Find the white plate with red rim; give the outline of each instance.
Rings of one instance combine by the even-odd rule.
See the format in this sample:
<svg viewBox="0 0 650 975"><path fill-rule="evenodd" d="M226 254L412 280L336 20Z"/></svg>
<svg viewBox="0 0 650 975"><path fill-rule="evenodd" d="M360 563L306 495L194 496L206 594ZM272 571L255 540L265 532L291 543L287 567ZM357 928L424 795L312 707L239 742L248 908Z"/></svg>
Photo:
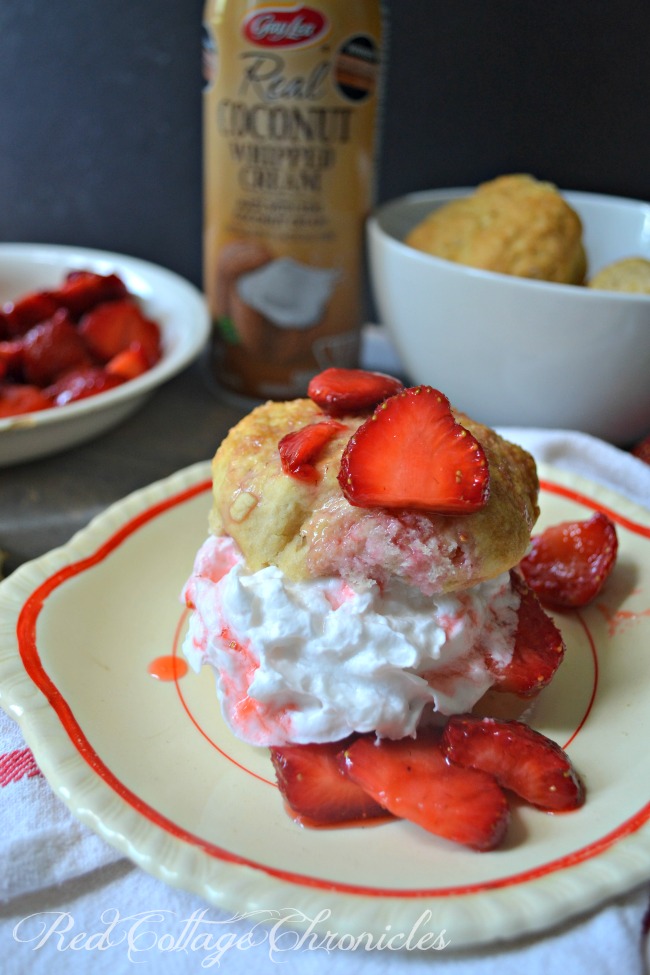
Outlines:
<svg viewBox="0 0 650 975"><path fill-rule="evenodd" d="M212 674L187 672L171 680L152 679L162 663L178 664L186 616L178 597L206 531L210 497L209 464L197 465L139 491L111 507L63 547L21 567L0 586L0 704L17 719L46 777L74 814L146 870L169 883L194 892L214 906L234 911L292 912L292 924L374 939L415 929L430 943L443 929L452 949L542 932L646 881L650 871L650 656L650 514L617 494L582 478L542 465L541 526L605 510L617 523L620 549L616 568L601 596L587 609L556 615L569 649L556 678L538 699L531 724L564 745L587 785L587 802L578 812L552 816L524 806L516 807L505 845L492 853L474 853L399 820L368 828L302 829L285 813L266 751L236 741L220 719Z"/></svg>
<svg viewBox="0 0 650 975"><path fill-rule="evenodd" d="M129 292L138 299L146 315L160 325L163 351L161 360L145 373L119 386L88 398L46 410L0 419L0 467L47 456L86 441L112 428L140 408L156 388L186 367L197 357L207 341L210 325L205 297L191 283L170 270L140 259L111 252L65 245L0 243L0 306L32 291L56 287L68 272L74 270L90 270L102 274L116 273L122 278Z"/></svg>

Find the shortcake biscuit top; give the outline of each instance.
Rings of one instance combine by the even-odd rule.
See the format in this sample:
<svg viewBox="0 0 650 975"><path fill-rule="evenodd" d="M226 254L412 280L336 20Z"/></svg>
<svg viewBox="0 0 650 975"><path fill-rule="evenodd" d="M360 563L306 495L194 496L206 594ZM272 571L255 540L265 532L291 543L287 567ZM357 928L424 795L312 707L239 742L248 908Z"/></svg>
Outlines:
<svg viewBox="0 0 650 975"><path fill-rule="evenodd" d="M498 436L495 432L460 415L456 419L480 442L489 466L490 490L486 505L474 513L445 515L419 509L356 506L346 499L339 482L342 455L351 437L369 416L337 416L335 432L317 455L315 482L304 482L283 470L278 444L287 434L326 419L320 407L309 399L260 405L234 427L218 449L212 465L214 499L209 526L214 534L232 536L252 571L274 564L295 581L327 576L340 576L354 586L371 579L382 584L397 578L427 594L464 588L513 568L525 554L537 514L538 482L534 460L528 453Z"/></svg>

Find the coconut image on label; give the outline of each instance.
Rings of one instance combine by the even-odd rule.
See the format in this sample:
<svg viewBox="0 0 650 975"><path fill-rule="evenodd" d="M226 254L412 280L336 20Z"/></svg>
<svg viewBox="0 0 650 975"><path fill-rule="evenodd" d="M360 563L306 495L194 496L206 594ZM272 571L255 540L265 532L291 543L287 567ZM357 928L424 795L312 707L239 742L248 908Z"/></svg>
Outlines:
<svg viewBox="0 0 650 975"><path fill-rule="evenodd" d="M281 258L266 265L258 271L251 272L240 279L238 290L240 297L250 307L257 310L279 328L309 329L320 321L339 274L336 270L313 268L298 262L291 258Z"/></svg>

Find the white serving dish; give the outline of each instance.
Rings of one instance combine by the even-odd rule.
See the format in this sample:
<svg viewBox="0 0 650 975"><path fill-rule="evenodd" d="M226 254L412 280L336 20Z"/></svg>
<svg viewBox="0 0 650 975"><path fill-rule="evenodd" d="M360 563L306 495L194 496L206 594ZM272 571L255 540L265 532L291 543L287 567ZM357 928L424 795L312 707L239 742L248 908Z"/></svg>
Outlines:
<svg viewBox="0 0 650 975"><path fill-rule="evenodd" d="M157 387L176 374L196 358L205 344L209 333L209 315L204 297L191 283L170 270L130 256L97 250L63 245L8 243L0 245L0 305L32 291L57 286L70 269L85 269L104 274L115 272L121 277L130 292L139 299L146 314L157 322L161 328L163 351L162 359L146 373L117 387L76 402L42 411L0 419L0 467L52 454L93 438L115 426L139 408Z"/></svg>

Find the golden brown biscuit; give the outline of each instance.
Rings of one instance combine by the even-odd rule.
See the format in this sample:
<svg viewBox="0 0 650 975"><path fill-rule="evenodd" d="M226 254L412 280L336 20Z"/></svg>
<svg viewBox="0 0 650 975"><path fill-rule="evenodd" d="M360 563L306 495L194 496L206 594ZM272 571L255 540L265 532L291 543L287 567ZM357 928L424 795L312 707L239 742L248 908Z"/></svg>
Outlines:
<svg viewBox="0 0 650 975"><path fill-rule="evenodd" d="M328 443L316 465L321 476L317 485L308 485L283 472L277 444L284 435L322 417L320 409L307 398L289 402L267 403L257 408L232 429L217 452L212 465L214 498L210 524L212 533L232 535L242 551L249 568L254 571L275 563L290 579L299 580L325 576L341 576L354 585L370 578L382 583L397 578L428 593L465 588L512 568L525 554L537 514L538 481L534 461L526 451L502 439L495 432L460 415L459 419L484 446L490 469L490 499L482 511L460 516L444 516L422 511L361 508L350 505L342 493L337 479L342 452L349 438L366 417L343 417L344 429Z"/></svg>
<svg viewBox="0 0 650 975"><path fill-rule="evenodd" d="M586 273L586 258L582 240L582 225L580 219L551 183L538 181L529 175L515 174L501 177L481 185L470 196L452 201L437 209L411 231L405 240L412 247L441 258L481 269L518 276L561 283L582 284Z"/></svg>
<svg viewBox="0 0 650 975"><path fill-rule="evenodd" d="M638 257L631 257L610 264L601 269L588 283L589 287L594 289L635 293L650 294L650 260Z"/></svg>

